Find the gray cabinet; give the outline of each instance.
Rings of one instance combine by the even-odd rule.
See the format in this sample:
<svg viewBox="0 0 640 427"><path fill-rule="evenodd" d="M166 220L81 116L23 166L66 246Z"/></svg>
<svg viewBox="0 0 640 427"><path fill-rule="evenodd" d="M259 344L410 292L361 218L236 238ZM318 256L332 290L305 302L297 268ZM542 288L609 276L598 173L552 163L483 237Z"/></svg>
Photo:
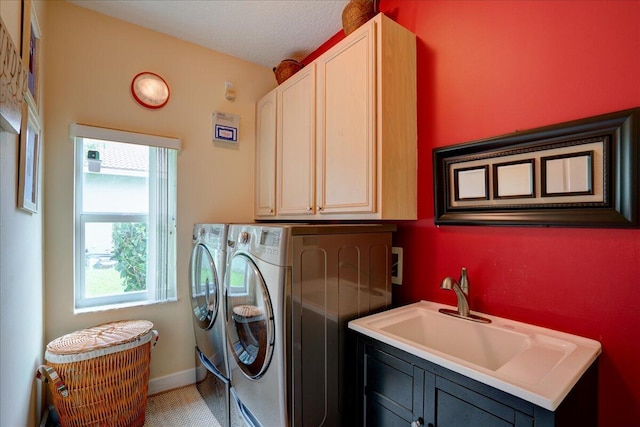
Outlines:
<svg viewBox="0 0 640 427"><path fill-rule="evenodd" d="M358 362L359 412L358 426L380 426L485 427L532 427L597 426L597 361L593 364L576 385L556 411L552 412L526 401L422 359L371 338L358 334Z"/></svg>

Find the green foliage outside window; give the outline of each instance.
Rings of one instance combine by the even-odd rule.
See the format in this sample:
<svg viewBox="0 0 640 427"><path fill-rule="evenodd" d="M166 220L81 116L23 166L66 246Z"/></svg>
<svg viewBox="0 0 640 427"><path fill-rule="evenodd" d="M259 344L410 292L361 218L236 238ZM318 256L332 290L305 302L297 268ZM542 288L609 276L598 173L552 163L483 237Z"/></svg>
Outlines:
<svg viewBox="0 0 640 427"><path fill-rule="evenodd" d="M115 268L120 274L125 292L145 290L146 286L147 250L147 226L143 223L113 223L112 237L114 245L113 252L113 259L117 261Z"/></svg>

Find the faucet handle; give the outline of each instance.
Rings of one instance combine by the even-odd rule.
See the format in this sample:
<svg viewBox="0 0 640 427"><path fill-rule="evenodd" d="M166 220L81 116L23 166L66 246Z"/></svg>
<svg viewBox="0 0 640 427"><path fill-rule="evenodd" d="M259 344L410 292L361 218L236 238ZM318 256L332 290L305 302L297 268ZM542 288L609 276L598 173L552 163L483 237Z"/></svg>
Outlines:
<svg viewBox="0 0 640 427"><path fill-rule="evenodd" d="M462 267L461 276L459 282L461 289L464 293L466 295L468 295L469 287L469 282L467 273L467 269L464 267Z"/></svg>

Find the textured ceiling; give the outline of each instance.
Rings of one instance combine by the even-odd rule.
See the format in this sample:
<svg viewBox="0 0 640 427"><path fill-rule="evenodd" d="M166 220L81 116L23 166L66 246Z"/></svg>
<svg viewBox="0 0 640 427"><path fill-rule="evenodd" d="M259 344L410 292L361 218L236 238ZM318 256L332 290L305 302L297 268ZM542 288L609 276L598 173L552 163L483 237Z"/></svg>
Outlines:
<svg viewBox="0 0 640 427"><path fill-rule="evenodd" d="M342 29L341 13L348 0L75 0L67 0L71 3L187 41L267 67L273 67L283 59L290 58L301 60Z"/></svg>

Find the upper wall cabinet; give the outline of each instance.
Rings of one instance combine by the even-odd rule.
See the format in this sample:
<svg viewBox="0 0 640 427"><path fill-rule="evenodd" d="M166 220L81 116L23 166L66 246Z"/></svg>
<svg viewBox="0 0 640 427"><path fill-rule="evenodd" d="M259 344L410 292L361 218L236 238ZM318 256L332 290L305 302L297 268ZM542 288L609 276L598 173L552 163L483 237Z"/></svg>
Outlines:
<svg viewBox="0 0 640 427"><path fill-rule="evenodd" d="M268 161L266 157L256 157L256 219L322 220L327 219L415 219L417 215L416 58L415 35L380 13L277 88L276 141L276 213L261 208L264 194L269 194L269 184L262 182ZM265 145L274 143L261 140L266 125L259 122L269 119L258 112L258 148L263 151Z"/></svg>

